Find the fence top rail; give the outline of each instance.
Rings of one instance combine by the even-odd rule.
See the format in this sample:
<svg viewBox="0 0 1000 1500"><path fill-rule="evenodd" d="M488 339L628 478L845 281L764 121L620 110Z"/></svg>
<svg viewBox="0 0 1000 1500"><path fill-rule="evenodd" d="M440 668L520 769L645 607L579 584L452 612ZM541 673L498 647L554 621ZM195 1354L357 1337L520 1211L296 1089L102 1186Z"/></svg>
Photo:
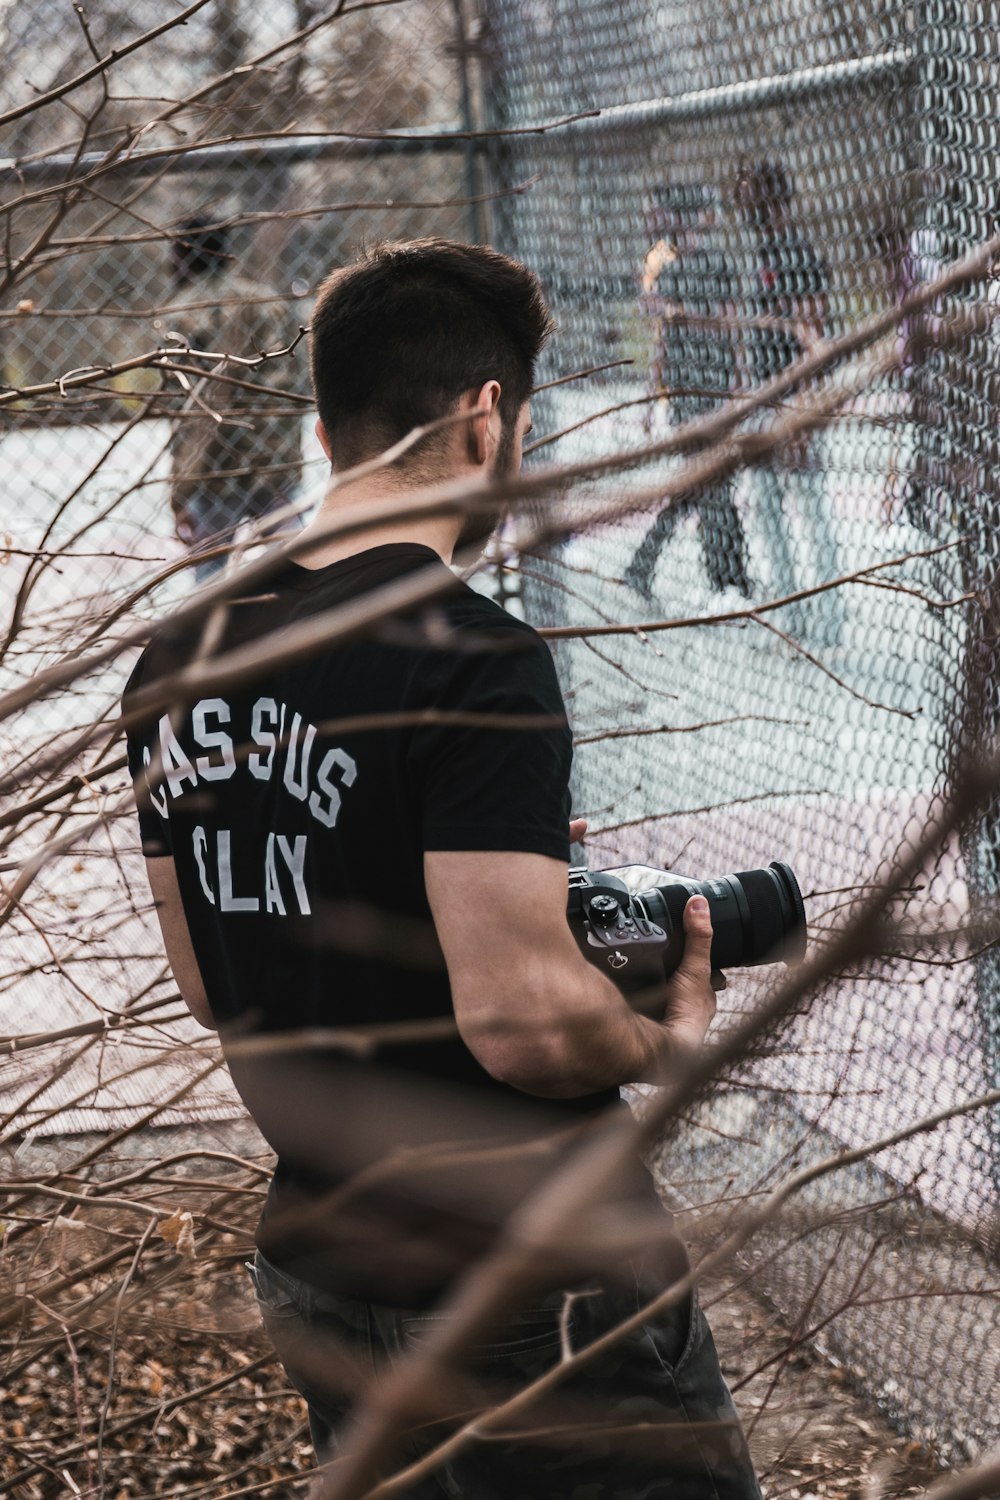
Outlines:
<svg viewBox="0 0 1000 1500"><path fill-rule="evenodd" d="M285 136L218 144L197 148L137 153L114 163L103 153L63 153L25 162L0 157L0 182L13 179L20 184L83 177L93 171L142 177L180 168L192 172L265 165L292 165L313 160L369 158L373 156L483 150L490 136L504 132L471 133L456 123L445 127L418 127L404 133L310 138ZM548 133L573 137L579 134L638 128L673 121L758 110L843 89L904 77L915 60L915 53L906 46L858 58L813 66L767 77L733 81L723 85L599 109L562 122L517 126L515 134Z"/></svg>
<svg viewBox="0 0 1000 1500"><path fill-rule="evenodd" d="M601 109L595 117L582 119L567 124L563 133L572 135L642 127L673 121L761 110L779 104L812 98L858 86L874 84L904 77L916 60L916 53L909 47L901 47L861 57L796 69L786 73L729 82L716 86Z"/></svg>
<svg viewBox="0 0 1000 1500"><path fill-rule="evenodd" d="M459 151L468 146L469 134L457 123L441 127L417 127L398 134L304 137L286 136L228 142L201 147L155 150L137 153L115 161L105 153L61 153L25 161L0 157L0 182L10 178L22 184L72 177L76 180L94 172L143 178L164 171L201 172L240 166L285 165L330 158L354 159L374 156Z"/></svg>

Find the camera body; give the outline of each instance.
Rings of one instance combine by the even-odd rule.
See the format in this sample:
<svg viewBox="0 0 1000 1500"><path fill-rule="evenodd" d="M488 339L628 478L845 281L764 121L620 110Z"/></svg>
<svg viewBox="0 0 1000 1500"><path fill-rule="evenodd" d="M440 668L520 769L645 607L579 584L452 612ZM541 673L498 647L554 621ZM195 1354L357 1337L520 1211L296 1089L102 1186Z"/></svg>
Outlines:
<svg viewBox="0 0 1000 1500"><path fill-rule="evenodd" d="M804 906L797 879L788 865L774 860L768 867L699 881L641 867L626 867L619 871L590 871L583 867L569 870L568 913L571 927L586 958L604 968L628 997L662 989L662 981L680 965L684 947L683 910L690 896L699 894L708 899L713 926L712 971L782 962L793 965L805 956L807 931Z"/></svg>

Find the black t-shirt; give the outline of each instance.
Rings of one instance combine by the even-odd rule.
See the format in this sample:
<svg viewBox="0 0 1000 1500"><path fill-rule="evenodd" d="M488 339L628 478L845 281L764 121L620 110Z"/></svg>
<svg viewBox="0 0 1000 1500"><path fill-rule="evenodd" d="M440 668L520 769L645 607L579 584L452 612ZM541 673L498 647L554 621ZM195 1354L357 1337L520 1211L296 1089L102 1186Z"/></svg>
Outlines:
<svg viewBox="0 0 1000 1500"><path fill-rule="evenodd" d="M614 1093L556 1102L532 1099L492 1079L449 1026L453 1016L448 980L425 893L422 855L433 850L524 851L567 861L571 738L551 654L534 630L449 576L445 593L406 616L389 619L368 635L259 674L246 687L215 689L181 709L173 705L136 724L136 694L196 655L200 637L164 631L141 657L123 699L144 852L173 857L191 939L235 1083L280 1160L257 1239L267 1257L317 1285L401 1304L430 1301L489 1239L497 1224ZM315 570L287 563L259 597L234 601L213 654L281 638L282 632L412 572L445 567L428 547L392 543ZM414 1040L382 1029L436 1021L436 1036Z"/></svg>

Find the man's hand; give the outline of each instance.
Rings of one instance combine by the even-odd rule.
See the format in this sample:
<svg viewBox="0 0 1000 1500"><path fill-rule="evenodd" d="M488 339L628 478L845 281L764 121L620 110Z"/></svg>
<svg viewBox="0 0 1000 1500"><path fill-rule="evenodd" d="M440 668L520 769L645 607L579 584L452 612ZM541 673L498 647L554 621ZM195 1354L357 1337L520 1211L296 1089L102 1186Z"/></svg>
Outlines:
<svg viewBox="0 0 1000 1500"><path fill-rule="evenodd" d="M424 853L427 895L447 966L458 1030L477 1061L497 1079L527 1093L545 1097L577 1097L632 1082L665 1082L701 1045L716 1008L710 977L711 920L705 898L691 897L684 912L685 950L681 965L664 987L665 1019L657 1022L633 1011L612 981L582 955L567 919L567 866L553 857L517 852L444 850Z"/></svg>
<svg viewBox="0 0 1000 1500"><path fill-rule="evenodd" d="M691 896L684 909L683 919L685 942L682 962L667 981L662 1019L652 1023L667 1033L669 1040L668 1056L688 1055L700 1049L717 1010L716 989L725 987L724 978L711 969L711 948L713 933L709 904L703 896ZM569 826L570 842L584 840L588 824L584 818L571 819Z"/></svg>
<svg viewBox="0 0 1000 1500"><path fill-rule="evenodd" d="M711 980L711 948L713 933L709 904L704 896L690 896L683 913L685 941L682 962L667 983L665 1017L661 1024L670 1034L679 1051L690 1053L700 1048L716 1012L716 997Z"/></svg>

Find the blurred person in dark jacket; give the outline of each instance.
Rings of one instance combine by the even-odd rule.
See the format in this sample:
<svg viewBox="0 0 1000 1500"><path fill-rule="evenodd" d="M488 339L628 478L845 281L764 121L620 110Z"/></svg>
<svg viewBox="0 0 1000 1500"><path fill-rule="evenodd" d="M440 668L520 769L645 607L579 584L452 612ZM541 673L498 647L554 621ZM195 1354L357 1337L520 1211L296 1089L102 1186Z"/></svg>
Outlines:
<svg viewBox="0 0 1000 1500"><path fill-rule="evenodd" d="M794 184L780 161L744 162L736 183L736 202L747 230L746 375L754 388L783 372L824 336L828 313L828 268L794 217ZM780 449L755 469L759 514L770 561L770 591L781 598L840 575L840 553L814 435ZM791 630L826 646L839 643L844 607L835 589L782 612ZM811 556L805 569L794 540L795 522Z"/></svg>
<svg viewBox="0 0 1000 1500"><path fill-rule="evenodd" d="M248 365L238 362L287 347L295 331L274 293L240 274L229 251L226 231L203 216L190 219L180 229L170 248L172 283L170 311L165 320L170 333L182 335L187 349L218 355L217 361L179 359L205 373L183 376L184 396L174 410L171 438L171 504L179 537L192 552L205 555L195 566L195 578L201 582L221 570L240 524L276 516L275 526L264 529L267 536L300 524L294 516L281 516L293 502L301 480L301 416L298 404L287 398L296 388L296 368L290 355Z"/></svg>

